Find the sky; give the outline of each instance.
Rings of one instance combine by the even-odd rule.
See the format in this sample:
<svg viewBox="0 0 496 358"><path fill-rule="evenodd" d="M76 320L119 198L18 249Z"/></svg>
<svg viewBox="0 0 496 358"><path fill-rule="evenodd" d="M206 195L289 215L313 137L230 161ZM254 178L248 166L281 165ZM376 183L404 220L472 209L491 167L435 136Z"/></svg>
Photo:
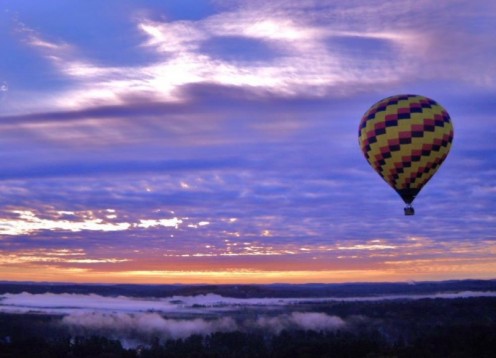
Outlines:
<svg viewBox="0 0 496 358"><path fill-rule="evenodd" d="M115 0L0 0L0 280L118 283L271 283L407 281L496 277L496 84L496 5L495 1L361 0L339 1ZM364 113L379 99L402 93L425 95L439 102L450 114L454 128L454 141L447 160L414 201L416 216L403 216L403 200L370 167L358 146L358 125Z"/></svg>

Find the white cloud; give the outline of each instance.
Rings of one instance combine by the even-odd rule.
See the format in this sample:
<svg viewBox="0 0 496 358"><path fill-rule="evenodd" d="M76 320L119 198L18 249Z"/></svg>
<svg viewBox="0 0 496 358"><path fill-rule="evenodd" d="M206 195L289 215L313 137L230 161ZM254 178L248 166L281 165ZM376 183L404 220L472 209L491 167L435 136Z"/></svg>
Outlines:
<svg viewBox="0 0 496 358"><path fill-rule="evenodd" d="M131 224L127 223L115 223L105 222L101 219L97 218L87 218L82 221L77 221L61 219L47 219L38 217L34 212L27 210L15 210L11 212L19 217L15 219L7 218L0 218L0 233L4 235L23 235L32 233L39 230L65 230L73 232L77 232L85 230L98 231L118 231L130 229Z"/></svg>
<svg viewBox="0 0 496 358"><path fill-rule="evenodd" d="M173 227L177 229L179 225L183 223L183 220L179 219L175 217L176 218L168 219L157 219L159 220L152 219L140 220L140 222L135 226L143 228L160 227Z"/></svg>
<svg viewBox="0 0 496 358"><path fill-rule="evenodd" d="M108 210L101 212L86 211L70 212L59 211L61 212L51 213L52 217L40 218L36 212L29 210L12 210L13 217L8 217L0 218L0 234L5 235L28 235L41 230L78 232L83 231L98 231L105 232L129 230L135 228L142 228L147 229L157 227L166 227L178 229L184 222L187 218L182 219L175 217L171 218L149 219L141 219L136 222L132 221L128 222L116 222L117 215L114 210L109 216ZM206 221L201 221L195 225L187 225L190 229L195 229L210 224Z"/></svg>
<svg viewBox="0 0 496 358"><path fill-rule="evenodd" d="M140 93L164 101L176 101L181 99L177 89L186 84L201 83L213 83L263 89L284 95L315 94L324 94L327 87L352 81L361 83L384 82L391 78L391 72L377 68L366 76L361 70L353 67L354 60L328 47L326 40L334 36L360 36L364 38L378 38L399 43L410 40L399 33L383 33L343 32L330 26L314 25L291 18L291 13L265 14L261 18L258 12L240 10L221 13L199 21L158 22L142 18L137 26L148 38L137 51L144 48L153 49L163 59L139 66L109 67L98 64L90 59L81 59L77 50L68 45L51 42L30 30L25 30L28 35L28 44L43 51L61 73L75 81L73 88L61 93L56 107L76 109L93 104L122 104L122 100L133 94ZM204 41L224 36L236 36L265 42L281 55L272 60L235 63L223 60L210 53L203 53L199 47Z"/></svg>
<svg viewBox="0 0 496 358"><path fill-rule="evenodd" d="M198 318L190 319L167 319L156 313L143 313L139 314L117 313L75 313L67 316L62 319L63 324L74 330L83 329L95 331L103 331L117 336L122 339L141 337L146 338L157 336L163 339L174 339L185 338L194 334L206 335L215 332L236 331L238 327L235 321L231 317L227 317L207 320Z"/></svg>
<svg viewBox="0 0 496 358"><path fill-rule="evenodd" d="M208 38L208 34L197 23L185 21L167 22L154 22L145 18L143 21L138 24L138 28L144 32L149 38L145 45L148 46L155 47L158 52L170 52L174 54L181 52L195 51L197 49L199 42Z"/></svg>
<svg viewBox="0 0 496 358"><path fill-rule="evenodd" d="M470 36L464 28L469 26L470 17L482 9L474 7L471 12L456 18L461 28L451 29L447 21L459 8L454 5L424 1L404 1L393 4L381 1L369 3L349 2L344 3L324 2L317 8L314 2L294 2L276 1L269 4L258 2L241 2L232 8L196 21L175 20L157 21L142 17L137 19L136 27L147 37L142 44L136 44L135 51L153 51L155 60L135 66L105 66L89 58L82 58L77 48L64 42L49 40L23 23L18 25L26 43L39 50L63 75L74 81L72 87L50 97L59 109L78 109L94 105L120 105L136 95L159 101L180 101L184 99L178 89L187 84L212 83L271 92L282 96L325 95L332 86L335 94L347 94L367 87L399 83L424 77L441 76L449 79L454 73L468 80L477 78L481 81L491 77L489 73L461 70L454 54L460 52L459 46L466 43L468 53L473 53L475 46L492 46L483 40L471 41ZM226 60L202 47L207 40L236 37L260 41L277 54L276 58L239 62ZM387 45L371 58L365 54L356 54L366 48L368 40L381 40ZM366 41L360 45L346 44L353 49L351 54L331 44L336 39L359 39ZM437 15L441 24L431 22Z"/></svg>

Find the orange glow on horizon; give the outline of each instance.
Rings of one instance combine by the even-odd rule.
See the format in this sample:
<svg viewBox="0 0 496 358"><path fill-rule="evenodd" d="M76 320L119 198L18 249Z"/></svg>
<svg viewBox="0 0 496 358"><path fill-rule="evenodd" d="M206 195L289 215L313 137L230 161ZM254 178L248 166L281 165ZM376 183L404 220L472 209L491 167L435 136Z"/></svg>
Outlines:
<svg viewBox="0 0 496 358"><path fill-rule="evenodd" d="M496 270L496 263L480 262L471 264L465 263L459 263L455 265L444 262L436 263L421 259L419 263L407 262L402 265L395 264L387 268L346 270L277 270L265 271L253 269L201 270L182 271L178 270L121 271L115 272L98 271L81 268L67 268L52 266L48 266L41 270L32 266L25 266L9 270L1 269L2 279L8 281L61 282L86 283L131 284L260 284L283 283L301 284L308 283L380 282L433 281L456 279L494 279ZM402 268L397 266L408 266Z"/></svg>
<svg viewBox="0 0 496 358"><path fill-rule="evenodd" d="M88 283L181 284L259 284L282 283L400 282L409 281L430 281L469 278L491 279L496 277L496 263L494 259L494 245L477 246L467 243L451 249L443 243L437 243L427 238L416 237L396 244L380 239L369 240L362 243L350 242L327 245L266 245L257 241L232 242L226 238L223 246L206 244L190 252L182 250L168 251L154 248L116 252L110 248L92 252L82 247L57 249L35 248L28 250L13 250L0 252L0 278L7 281L38 281Z"/></svg>

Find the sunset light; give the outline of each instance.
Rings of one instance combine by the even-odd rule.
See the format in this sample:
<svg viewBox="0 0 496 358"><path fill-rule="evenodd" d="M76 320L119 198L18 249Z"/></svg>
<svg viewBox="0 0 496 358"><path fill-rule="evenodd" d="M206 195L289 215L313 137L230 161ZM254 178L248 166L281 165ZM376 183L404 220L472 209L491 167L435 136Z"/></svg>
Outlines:
<svg viewBox="0 0 496 358"><path fill-rule="evenodd" d="M450 2L402 1L395 4L383 1L324 2L294 1L187 1L110 1L104 6L95 2L76 1L72 6L58 0L39 2L24 0L0 4L1 41L0 76L0 275L2 280L113 283L277 283L412 281L494 277L496 245L494 93L496 89L494 5L486 1L468 6ZM399 93L417 93L437 99L449 112L456 133L449 157L415 201L416 216L404 217L402 199L370 168L358 143L359 120L373 103ZM377 140L368 127L364 139ZM418 162L412 167L427 171Z"/></svg>

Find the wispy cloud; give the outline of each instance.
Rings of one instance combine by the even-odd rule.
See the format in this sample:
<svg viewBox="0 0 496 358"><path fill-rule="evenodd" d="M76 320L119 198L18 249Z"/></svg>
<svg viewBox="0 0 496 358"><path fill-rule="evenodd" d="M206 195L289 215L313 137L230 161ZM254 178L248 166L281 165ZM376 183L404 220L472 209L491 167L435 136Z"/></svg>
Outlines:
<svg viewBox="0 0 496 358"><path fill-rule="evenodd" d="M496 297L496 292L485 292L466 291L462 292L455 292L428 294L380 295L357 297L279 298L233 298L210 294L191 296L173 296L166 298L146 298L118 296L102 296L94 294L85 295L64 293L60 294L47 293L41 294L33 294L27 293L13 294L7 293L0 296L0 310L4 312L20 313L33 312L70 315L75 314L91 314L97 312L103 314L122 313L133 314L151 312L159 314L168 314L177 317L182 314L193 315L199 317L212 316L213 313L224 314L240 311L248 311L254 309L266 312L280 312L282 307L294 311L301 302L309 303L342 302L359 302L393 300L411 300L431 298L437 298L450 299L476 297ZM302 323L300 325L309 327L313 324L315 330L320 325L326 327L335 327L343 324L343 321L333 320L331 316L319 314L309 314L305 317L301 312L296 312L290 320ZM315 323L305 322L306 317Z"/></svg>
<svg viewBox="0 0 496 358"><path fill-rule="evenodd" d="M79 108L103 104L120 105L137 95L162 101L177 101L182 99L178 90L182 86L195 83L211 83L227 86L248 86L255 90L268 91L286 96L299 95L311 92L315 95L327 95L327 89L339 87L341 91L355 91L356 84L366 85L396 81L403 74L398 69L405 56L413 56L425 41L408 32L371 30L352 31L343 27L343 21L339 20L330 28L321 24L301 21L294 12L285 9L283 4L279 4L279 11L273 14L247 9L224 12L199 21L174 21L164 22L143 18L136 25L148 38L135 49L152 48L162 59L132 67L111 67L103 66L89 59L82 60L76 49L65 43L50 42L23 24L22 28L27 44L41 50L45 55L62 74L75 81L72 90L65 91L56 103L58 108ZM220 47L217 53L202 48L202 44L213 39L230 37L262 42L274 52L275 58L267 61L226 61L222 57L224 51ZM334 38L343 39L343 45L354 39L363 39L365 46L369 40L391 43L391 49L380 55L374 71L354 62L353 58L331 44ZM383 61L396 65L395 71L388 71ZM410 48L412 43L416 44L414 53Z"/></svg>
<svg viewBox="0 0 496 358"><path fill-rule="evenodd" d="M201 221L197 223L190 222L189 218L181 218L175 217L142 219L132 222L119 221L119 218L114 209L105 209L107 210L90 211L51 211L45 210L41 216L40 214L29 210L13 210L6 214L10 217L0 219L0 235L30 235L42 231L80 232L83 231L98 231L102 232L123 231L142 228L146 229L153 228L172 228L177 229L188 221L187 228L192 229L208 225L209 221Z"/></svg>

